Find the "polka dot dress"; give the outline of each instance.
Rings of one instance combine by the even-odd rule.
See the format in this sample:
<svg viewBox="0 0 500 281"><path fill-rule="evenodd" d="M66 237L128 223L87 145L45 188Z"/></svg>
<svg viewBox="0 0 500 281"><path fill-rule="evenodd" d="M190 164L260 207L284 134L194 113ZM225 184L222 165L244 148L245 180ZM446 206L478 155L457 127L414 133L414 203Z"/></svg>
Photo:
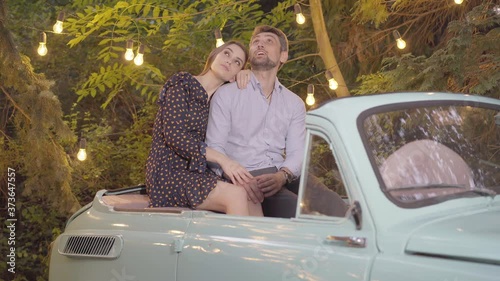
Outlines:
<svg viewBox="0 0 500 281"><path fill-rule="evenodd" d="M204 142L206 131L209 111L208 96L201 84L190 73L181 72L174 75L165 83L159 97L158 103L159 107L154 124L152 145L146 165L146 186L150 201L150 207L187 207L194 208L203 202L211 191L215 188L218 178L206 165L206 143Z"/></svg>

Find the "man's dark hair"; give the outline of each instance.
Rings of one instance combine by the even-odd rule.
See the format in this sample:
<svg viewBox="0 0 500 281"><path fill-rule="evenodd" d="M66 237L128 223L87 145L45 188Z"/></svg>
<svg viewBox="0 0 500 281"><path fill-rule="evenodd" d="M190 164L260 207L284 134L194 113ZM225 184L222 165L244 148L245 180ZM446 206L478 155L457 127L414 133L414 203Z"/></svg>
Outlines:
<svg viewBox="0 0 500 281"><path fill-rule="evenodd" d="M266 25L262 25L254 28L251 41L252 41L255 36L261 33L267 32L272 33L278 36L281 47L281 51L288 51L288 42L287 37L284 33L284 32L277 28L270 26Z"/></svg>

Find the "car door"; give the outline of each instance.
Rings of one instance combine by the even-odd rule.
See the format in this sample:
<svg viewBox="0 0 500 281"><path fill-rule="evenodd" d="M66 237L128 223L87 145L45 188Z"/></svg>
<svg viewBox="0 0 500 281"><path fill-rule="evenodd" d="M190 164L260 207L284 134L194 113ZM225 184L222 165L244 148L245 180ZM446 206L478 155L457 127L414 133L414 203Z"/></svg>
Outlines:
<svg viewBox="0 0 500 281"><path fill-rule="evenodd" d="M377 251L373 226L368 215L362 214L363 204L353 194L361 193L348 191L346 178L352 178L349 172L338 166L330 139L319 130L308 130L307 158L302 175L297 216L291 219L277 218L240 217L208 212L196 212L183 240L178 262L177 281L198 280L355 280L368 280L370 266ZM339 207L332 204L343 205Z"/></svg>

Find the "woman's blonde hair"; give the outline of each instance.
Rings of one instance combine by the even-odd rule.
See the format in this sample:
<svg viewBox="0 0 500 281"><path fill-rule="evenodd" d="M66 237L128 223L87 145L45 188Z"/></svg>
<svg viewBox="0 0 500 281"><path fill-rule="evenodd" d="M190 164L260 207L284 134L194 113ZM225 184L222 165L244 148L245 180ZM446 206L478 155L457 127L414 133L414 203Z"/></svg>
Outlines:
<svg viewBox="0 0 500 281"><path fill-rule="evenodd" d="M211 51L207 58L204 69L203 70L199 75L203 75L207 73L210 69L212 64L215 59L216 56L224 50L227 46L232 45L236 45L240 47L244 52L245 56L244 61L242 66L242 70L244 68L248 60L248 51L247 47L240 42L235 40L231 40L216 48Z"/></svg>

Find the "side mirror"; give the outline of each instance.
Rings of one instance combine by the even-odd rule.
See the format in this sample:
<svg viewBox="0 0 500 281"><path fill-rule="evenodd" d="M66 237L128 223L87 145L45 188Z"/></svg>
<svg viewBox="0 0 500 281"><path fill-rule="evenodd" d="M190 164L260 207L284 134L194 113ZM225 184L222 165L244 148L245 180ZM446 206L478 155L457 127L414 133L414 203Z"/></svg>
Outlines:
<svg viewBox="0 0 500 281"><path fill-rule="evenodd" d="M349 216L352 216L356 225L356 230L361 230L362 228L362 210L360 205L358 201L354 201L352 205L349 207L348 212Z"/></svg>

